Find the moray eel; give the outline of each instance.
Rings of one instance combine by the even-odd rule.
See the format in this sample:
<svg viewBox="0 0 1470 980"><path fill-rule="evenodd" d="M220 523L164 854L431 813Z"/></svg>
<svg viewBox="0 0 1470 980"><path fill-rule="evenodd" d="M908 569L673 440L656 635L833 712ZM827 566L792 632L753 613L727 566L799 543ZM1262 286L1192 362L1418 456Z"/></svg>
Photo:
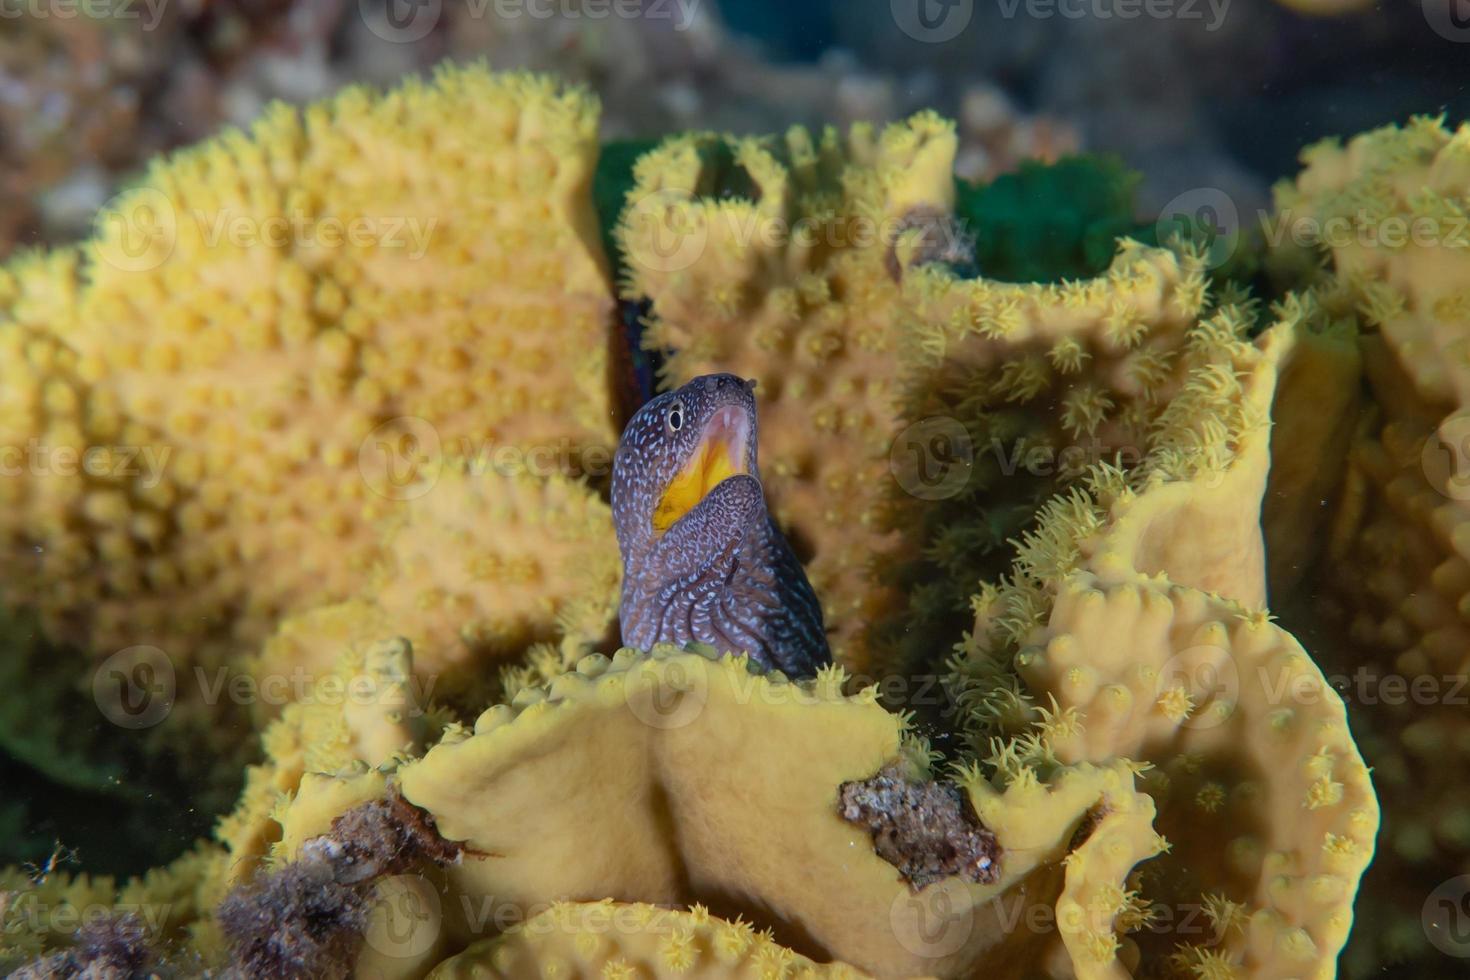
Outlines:
<svg viewBox="0 0 1470 980"><path fill-rule="evenodd" d="M624 568L620 613L623 644L645 650L657 643L704 643L724 653L745 653L766 669L775 668L792 677L808 677L831 661L820 605L798 560L768 512L757 466L757 421L753 382L721 374L703 376L647 402L627 424L614 459L611 497L614 521Z"/></svg>

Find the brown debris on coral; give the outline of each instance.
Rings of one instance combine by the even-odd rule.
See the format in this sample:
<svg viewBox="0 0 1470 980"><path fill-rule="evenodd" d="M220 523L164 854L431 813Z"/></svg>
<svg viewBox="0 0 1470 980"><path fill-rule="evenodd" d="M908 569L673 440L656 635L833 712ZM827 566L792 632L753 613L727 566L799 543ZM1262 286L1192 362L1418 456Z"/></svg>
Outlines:
<svg viewBox="0 0 1470 980"><path fill-rule="evenodd" d="M21 967L7 975L12 980L134 980L158 975L154 968L158 962L144 923L135 913L88 920L79 928L74 948L51 954Z"/></svg>
<svg viewBox="0 0 1470 980"><path fill-rule="evenodd" d="M306 842L299 859L267 873L229 893L216 913L231 950L232 963L224 975L232 980L267 980L305 976L328 977L349 975L368 924L374 885L383 876L406 873L425 864L446 865L459 862L465 848L439 837L432 818L394 792L386 798L362 804L335 818L330 832Z"/></svg>
<svg viewBox="0 0 1470 980"><path fill-rule="evenodd" d="M305 859L265 875L250 887L232 893L218 909L218 921L230 943L234 963L224 974L232 980L287 978L302 976L335 977L346 976L362 942L370 910L370 891L359 884L346 884L337 880L333 864L321 859Z"/></svg>
<svg viewBox="0 0 1470 980"><path fill-rule="evenodd" d="M1108 815L1110 811L1106 805L1100 804L1087 812L1074 833L1069 845L1069 851L1075 851L1086 843Z"/></svg>
<svg viewBox="0 0 1470 980"><path fill-rule="evenodd" d="M917 782L906 777L897 766L887 766L872 778L844 783L839 787L839 809L843 820L866 827L872 835L876 854L895 866L914 892L954 874L969 882L989 884L999 881L1001 850L993 832L983 826L958 786L940 781Z"/></svg>
<svg viewBox="0 0 1470 980"><path fill-rule="evenodd" d="M303 860L321 859L331 864L337 881L354 884L378 877L406 872L426 860L441 865L457 863L465 852L463 845L446 840L438 834L432 817L394 792L386 798L369 802L346 812L333 821L331 833L308 842L303 849Z"/></svg>

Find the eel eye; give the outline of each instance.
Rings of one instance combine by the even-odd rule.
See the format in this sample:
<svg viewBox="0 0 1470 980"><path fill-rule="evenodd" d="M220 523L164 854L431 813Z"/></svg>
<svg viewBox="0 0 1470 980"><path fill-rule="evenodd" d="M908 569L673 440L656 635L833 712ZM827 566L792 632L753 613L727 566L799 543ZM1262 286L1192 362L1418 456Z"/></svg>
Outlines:
<svg viewBox="0 0 1470 980"><path fill-rule="evenodd" d="M667 418L667 423L670 430L676 432L681 429L684 421L684 409L681 401L675 401L668 411Z"/></svg>

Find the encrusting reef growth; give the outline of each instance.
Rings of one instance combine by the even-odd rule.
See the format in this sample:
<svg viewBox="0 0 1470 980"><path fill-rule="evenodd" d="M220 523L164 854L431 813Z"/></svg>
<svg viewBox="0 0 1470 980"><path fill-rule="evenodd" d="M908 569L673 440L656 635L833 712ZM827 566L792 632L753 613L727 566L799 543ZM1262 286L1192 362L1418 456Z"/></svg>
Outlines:
<svg viewBox="0 0 1470 980"><path fill-rule="evenodd" d="M894 126L757 138L688 133L598 167L596 101L548 80L467 67L378 97L359 90L160 162L127 206L149 200L169 218L168 252L149 268L121 268L115 231L77 251L27 256L0 271L0 442L175 447L159 478L0 479L4 601L80 652L155 643L176 665L223 665L259 682L300 671L289 698L251 710L263 754L211 841L129 885L60 872L0 876L1 958L80 957L98 938L24 913L70 903L166 910L148 934L159 961L224 972L243 955L260 969L371 977L551 976L1332 977L1379 827L1379 806L1342 699L1318 666L1370 662L1462 675L1469 555L1455 552L1462 503L1418 479L1427 436L1458 446L1464 251L1335 249L1329 270L1277 248L1270 266L1290 284L1263 302L1184 239L1154 244L1130 222L1126 175L1112 164L1064 163L1085 204L1026 255L1000 258L1023 195L956 184L954 127L929 112ZM765 488L825 607L837 664L799 682L705 648L616 649L617 549L597 458L619 428L618 303L647 312L645 342L664 358L663 387L716 371L758 379ZM1470 187L1470 136L1423 123L1315 152L1282 212L1450 215ZM1429 761L1458 744L1452 712L1396 714L1355 704L1351 721L1382 781L1413 786L1440 809L1389 815L1387 845L1399 864L1463 864L1459 793ZM372 242L320 248L205 241L197 214L437 219L421 256ZM184 693L161 731L211 733L195 751L225 761L226 716ZM342 863L345 829L387 814L393 843ZM1356 615L1313 619L1306 610L1315 582ZM1309 543L1323 515L1300 500L1330 498L1329 563ZM565 446L554 472L539 471L528 449ZM91 672L77 656L46 665L73 683ZM302 883L320 882L330 907L299 902ZM1288 608L1307 649L1267 611ZM594 172L622 205L594 201ZM1333 498L1330 468L1350 475Z"/></svg>
<svg viewBox="0 0 1470 980"><path fill-rule="evenodd" d="M1282 235L1268 258L1282 283L1336 293L1348 342L1329 349L1297 383L1314 400L1349 373L1355 402L1278 445L1277 462L1299 456L1321 465L1336 492L1314 538L1320 550L1306 570L1272 589L1293 625L1317 639L1315 650L1348 691L1354 726L1384 796L1395 804L1386 809L1379 859L1369 874L1363 905L1377 927L1356 934L1345 963L1352 974L1365 976L1386 961L1428 971L1436 958L1419 912L1438 886L1470 870L1470 798L1459 775L1470 756L1465 704L1470 662L1470 459L1466 457L1470 395L1470 232L1465 201L1470 195L1470 125L1448 130L1442 119L1416 118L1404 127L1386 127L1343 141L1327 140L1304 150L1302 175L1275 188ZM1271 546L1300 547L1289 527L1281 527Z"/></svg>
<svg viewBox="0 0 1470 980"><path fill-rule="evenodd" d="M46 452L0 484L0 546L6 556L5 602L36 608L48 635L102 655L143 643L158 647L181 675L194 666L235 669L289 614L357 596L384 563L402 565L413 556L385 548L385 525L400 521L446 459L495 451L482 467L535 465L507 450L557 447L559 474L582 473L585 450L609 451L616 434L605 377L611 298L588 190L597 154L596 100L546 79L465 70L406 85L384 99L357 88L303 112L279 105L246 133L232 132L154 164L144 182L99 219L98 237L78 248L23 256L0 272L0 444ZM472 602L447 590L442 600L461 607L469 652L519 653L527 637L512 613L482 624ZM538 570L458 550L432 557L462 563L445 577L508 586ZM199 711L194 685L180 685L179 720ZM214 715L191 728L195 737L221 731Z"/></svg>

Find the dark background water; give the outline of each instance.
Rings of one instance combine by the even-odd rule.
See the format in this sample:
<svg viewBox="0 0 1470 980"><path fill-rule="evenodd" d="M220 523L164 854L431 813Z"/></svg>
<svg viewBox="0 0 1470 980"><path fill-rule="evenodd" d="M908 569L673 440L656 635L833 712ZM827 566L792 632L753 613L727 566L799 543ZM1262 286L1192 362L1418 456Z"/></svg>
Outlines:
<svg viewBox="0 0 1470 980"><path fill-rule="evenodd" d="M1209 173L1249 197L1258 197L1270 183L1295 171L1299 149L1324 137L1353 133L1420 114L1447 114L1451 122L1470 117L1470 2L1461 0L1388 0L1333 15L1311 16L1271 0L1229 0L1212 7L1203 0L1159 4L1166 16L1121 19L1129 0L1089 0L1059 4L1003 0L725 0L720 12L732 29L758 40L771 58L796 62L820 61L838 51L850 52L861 66L907 72L940 107L954 111L966 79L983 77L998 81L1026 111L1062 117L1080 128L1087 149L1113 151L1147 173L1154 198L1188 189ZM923 8L930 23L970 16L954 37L935 44L913 40L900 26L904 8Z"/></svg>

